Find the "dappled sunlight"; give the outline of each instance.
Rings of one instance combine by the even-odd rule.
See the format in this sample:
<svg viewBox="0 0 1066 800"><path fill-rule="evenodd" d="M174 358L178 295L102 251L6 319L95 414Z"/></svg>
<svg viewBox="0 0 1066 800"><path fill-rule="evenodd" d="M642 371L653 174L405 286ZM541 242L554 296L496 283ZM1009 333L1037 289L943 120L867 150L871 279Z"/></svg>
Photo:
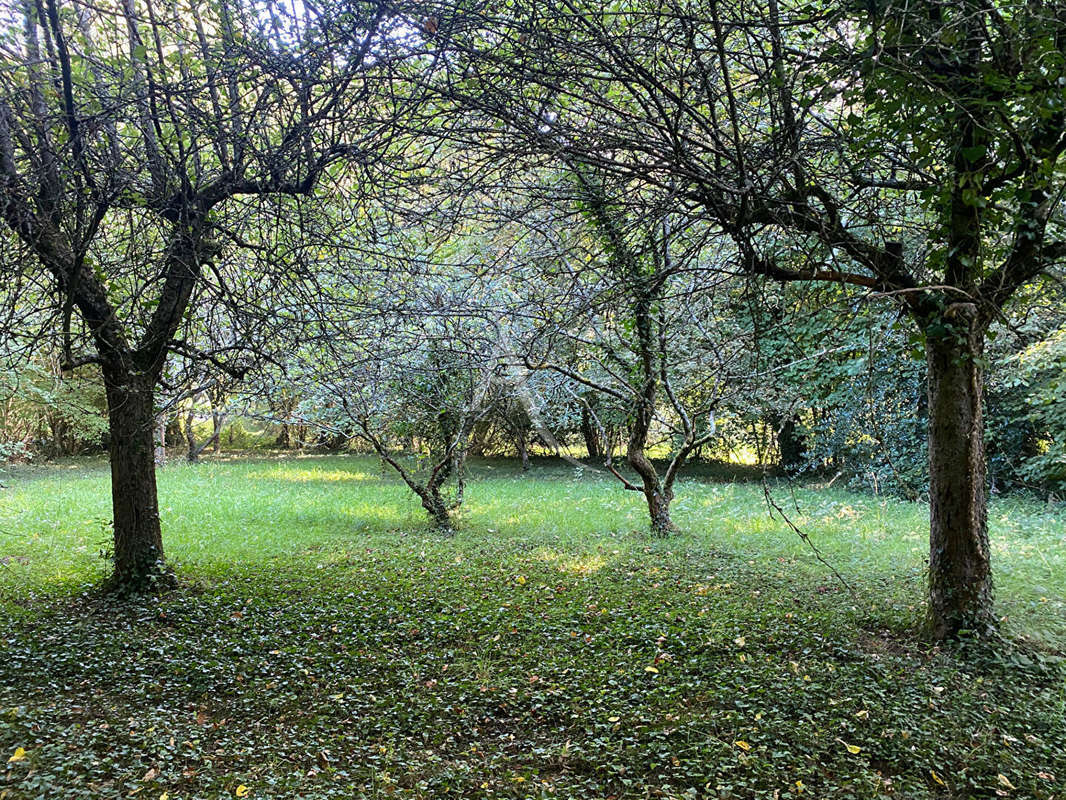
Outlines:
<svg viewBox="0 0 1066 800"><path fill-rule="evenodd" d="M338 469L326 469L317 467L301 468L294 468L290 466L279 466L247 473L247 479L264 479L285 481L297 483L325 482L329 483L380 480L381 475L373 475L367 472Z"/></svg>
<svg viewBox="0 0 1066 800"><path fill-rule="evenodd" d="M533 557L540 561L550 564L563 573L571 575L585 577L597 573L608 565L611 561L601 553L586 553L578 554L562 552L544 547L535 551Z"/></svg>

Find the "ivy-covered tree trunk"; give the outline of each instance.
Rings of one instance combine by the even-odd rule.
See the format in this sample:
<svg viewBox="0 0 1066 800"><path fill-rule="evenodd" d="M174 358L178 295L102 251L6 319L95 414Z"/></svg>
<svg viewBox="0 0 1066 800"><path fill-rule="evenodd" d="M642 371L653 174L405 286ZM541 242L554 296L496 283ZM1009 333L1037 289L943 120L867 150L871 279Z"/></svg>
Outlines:
<svg viewBox="0 0 1066 800"><path fill-rule="evenodd" d="M652 534L658 537L666 537L676 529L670 517L670 505L672 498L672 493L658 489L645 489L645 497L648 505Z"/></svg>
<svg viewBox="0 0 1066 800"><path fill-rule="evenodd" d="M150 378L139 379L125 372L105 368L105 387L108 405L110 436L110 458L114 522L114 587L122 593L135 593L170 580L165 565L158 507L154 450L154 381Z"/></svg>
<svg viewBox="0 0 1066 800"><path fill-rule="evenodd" d="M647 504L651 531L654 536L665 537L676 530L670 516L670 505L673 498L672 489L665 486L654 465L644 452L650 420L650 411L638 411L638 418L633 430L629 444L627 459L631 467L637 472L641 479L641 489Z"/></svg>
<svg viewBox="0 0 1066 800"><path fill-rule="evenodd" d="M421 504L429 515L435 527L441 531L449 531L453 530L451 517L448 509L448 505L435 487L430 487L420 493Z"/></svg>
<svg viewBox="0 0 1066 800"><path fill-rule="evenodd" d="M929 412L930 520L929 609L931 634L937 639L951 638L966 629L984 633L995 627L987 519L986 469L982 408L982 367L984 326L972 304L959 304L949 307L945 319L926 327Z"/></svg>

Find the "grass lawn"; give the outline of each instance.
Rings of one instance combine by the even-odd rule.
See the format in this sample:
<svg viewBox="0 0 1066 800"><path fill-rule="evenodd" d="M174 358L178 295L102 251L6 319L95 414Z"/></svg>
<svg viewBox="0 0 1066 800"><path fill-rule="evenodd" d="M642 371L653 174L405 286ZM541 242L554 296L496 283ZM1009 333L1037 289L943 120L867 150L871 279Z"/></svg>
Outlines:
<svg viewBox="0 0 1066 800"><path fill-rule="evenodd" d="M100 463L9 471L0 502L0 798L514 798L908 798L1066 798L1066 510L1011 498L994 501L991 517L998 609L1011 642L995 649L969 644L933 649L920 639L927 527L925 507L835 490L775 489L775 497L851 587L846 589L785 524L768 516L761 486L695 477L681 484L673 516L683 531L665 542L647 538L641 499L597 472L541 463L527 476L503 461L477 464L458 534L448 539L427 529L415 497L372 458L324 457L225 461L167 467L159 476L165 545L184 587L163 597L122 604L101 598L92 587L105 574L110 510L106 469Z"/></svg>

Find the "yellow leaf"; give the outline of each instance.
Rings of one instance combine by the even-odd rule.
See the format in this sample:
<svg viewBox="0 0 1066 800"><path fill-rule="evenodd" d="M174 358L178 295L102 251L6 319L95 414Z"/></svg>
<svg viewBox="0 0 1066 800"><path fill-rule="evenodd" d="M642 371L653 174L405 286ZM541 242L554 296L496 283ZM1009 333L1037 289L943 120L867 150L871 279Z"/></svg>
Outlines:
<svg viewBox="0 0 1066 800"><path fill-rule="evenodd" d="M646 672L654 674L658 674L658 669L653 666L648 666L644 668Z"/></svg>
<svg viewBox="0 0 1066 800"><path fill-rule="evenodd" d="M751 749L751 745L747 742L743 740L738 740L734 742L734 745L741 749L745 751L749 751Z"/></svg>
<svg viewBox="0 0 1066 800"><path fill-rule="evenodd" d="M1004 774L1001 773L997 775L997 779L1000 784L1009 789L1013 790L1016 788Z"/></svg>
<svg viewBox="0 0 1066 800"><path fill-rule="evenodd" d="M613 723L619 721L620 717L616 716L612 716L608 718L608 721Z"/></svg>
<svg viewBox="0 0 1066 800"><path fill-rule="evenodd" d="M864 709L856 712L854 716L860 719L867 719L869 716L869 711Z"/></svg>
<svg viewBox="0 0 1066 800"><path fill-rule="evenodd" d="M528 581L524 575L520 575L515 578L515 582L520 585L524 585Z"/></svg>
<svg viewBox="0 0 1066 800"><path fill-rule="evenodd" d="M18 762L26 759L27 755L25 749L21 747L17 747L14 752L12 756L8 759L8 763Z"/></svg>
<svg viewBox="0 0 1066 800"><path fill-rule="evenodd" d="M744 636L739 636L734 639L734 643L739 647L743 648L745 646L746 640Z"/></svg>
<svg viewBox="0 0 1066 800"><path fill-rule="evenodd" d="M935 771L931 769L930 774L934 781L938 784L946 787L946 783Z"/></svg>
<svg viewBox="0 0 1066 800"><path fill-rule="evenodd" d="M159 796L159 800L169 800L169 794L168 792L164 792Z"/></svg>
<svg viewBox="0 0 1066 800"><path fill-rule="evenodd" d="M842 744L850 754L857 754L861 752L861 747L848 743L839 738L835 739Z"/></svg>
<svg viewBox="0 0 1066 800"><path fill-rule="evenodd" d="M249 787L241 783L235 790L235 795L238 797L245 797L249 795L251 791Z"/></svg>

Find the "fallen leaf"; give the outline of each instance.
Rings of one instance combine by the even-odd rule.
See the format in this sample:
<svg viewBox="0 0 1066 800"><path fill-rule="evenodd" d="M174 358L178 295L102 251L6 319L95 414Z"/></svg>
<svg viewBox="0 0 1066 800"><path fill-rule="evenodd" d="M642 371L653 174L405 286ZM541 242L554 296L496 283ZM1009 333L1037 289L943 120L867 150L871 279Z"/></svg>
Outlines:
<svg viewBox="0 0 1066 800"><path fill-rule="evenodd" d="M17 747L11 757L9 757L8 762L9 763L17 762L25 760L27 756L25 749L21 747Z"/></svg>
<svg viewBox="0 0 1066 800"><path fill-rule="evenodd" d="M998 782L1003 786L1009 789L1013 790L1016 788L1004 774L1000 773L997 777Z"/></svg>
<svg viewBox="0 0 1066 800"><path fill-rule="evenodd" d="M245 797L249 795L251 791L249 787L241 783L236 789L234 793L238 797Z"/></svg>
<svg viewBox="0 0 1066 800"><path fill-rule="evenodd" d="M747 742L743 740L738 740L734 742L735 746L745 751L750 751L751 745Z"/></svg>
<svg viewBox="0 0 1066 800"><path fill-rule="evenodd" d="M942 786L946 787L946 783L934 770L930 769L930 774L934 781L938 784Z"/></svg>
<svg viewBox="0 0 1066 800"><path fill-rule="evenodd" d="M645 667L645 672L651 673L654 674L658 674L658 669L652 666L649 666Z"/></svg>

